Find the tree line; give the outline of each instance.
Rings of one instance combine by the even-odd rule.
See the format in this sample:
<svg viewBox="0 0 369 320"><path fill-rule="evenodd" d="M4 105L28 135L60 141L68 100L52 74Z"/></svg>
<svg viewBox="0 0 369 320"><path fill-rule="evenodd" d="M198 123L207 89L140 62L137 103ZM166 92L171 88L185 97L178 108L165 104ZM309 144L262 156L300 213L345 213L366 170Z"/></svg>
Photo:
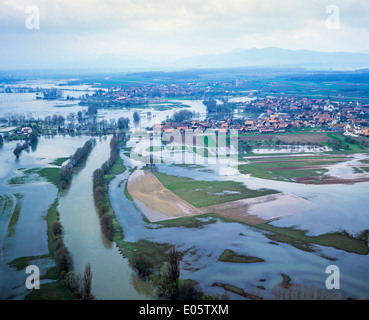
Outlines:
<svg viewBox="0 0 369 320"><path fill-rule="evenodd" d="M78 148L74 154L72 155L67 163L61 167L59 175L61 189L65 189L69 184L72 178L73 173L73 169L87 159L88 156L96 142L96 140L95 139L91 139L87 141L86 142L83 147Z"/></svg>
<svg viewBox="0 0 369 320"><path fill-rule="evenodd" d="M72 256L70 252L65 245L62 237L63 231L62 225L61 225L58 211L56 211L56 220L52 223L51 228L53 236L54 253L54 257L56 265L56 268L59 273L62 282L71 294L76 298L80 300L94 300L95 298L91 292L92 284L92 274L91 267L90 263L86 264L83 276L76 274L73 270L73 260Z"/></svg>
<svg viewBox="0 0 369 320"><path fill-rule="evenodd" d="M102 234L103 233L109 241L113 241L114 232L114 228L112 218L109 212L109 207L106 202L106 197L108 197L107 190L104 186L104 177L111 169L114 165L116 161L118 153L119 146L119 142L118 138L116 134L114 134L110 142L110 157L106 162L102 164L101 168L97 169L93 172L93 194L94 200L99 216Z"/></svg>

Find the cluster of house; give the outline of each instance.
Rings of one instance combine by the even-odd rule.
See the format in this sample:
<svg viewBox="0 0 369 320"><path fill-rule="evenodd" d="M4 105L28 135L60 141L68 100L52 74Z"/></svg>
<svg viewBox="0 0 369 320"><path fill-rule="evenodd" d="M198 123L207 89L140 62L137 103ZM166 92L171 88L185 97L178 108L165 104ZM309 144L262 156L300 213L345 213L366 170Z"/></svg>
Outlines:
<svg viewBox="0 0 369 320"><path fill-rule="evenodd" d="M226 121L219 121L207 120L203 121L197 120L177 122L166 122L162 124L158 124L155 126L155 130L159 130L166 133L170 133L174 131L179 131L183 132L187 130L191 130L198 133L201 133L208 129L217 129L221 133L227 133L230 129L235 129L242 133L252 132L259 133L281 133L292 127L290 123L286 123L285 119L281 118L277 115L270 115L272 116L266 119L250 120L243 121L227 119Z"/></svg>
<svg viewBox="0 0 369 320"><path fill-rule="evenodd" d="M13 130L9 132L9 136L15 136L15 135L19 136L21 135L25 137L28 137L33 131L31 127L21 127L14 130Z"/></svg>
<svg viewBox="0 0 369 320"><path fill-rule="evenodd" d="M111 101L119 101L123 102L130 101L137 101L150 103L155 102L163 102L168 97L201 97L210 92L213 94L233 94L237 92L233 91L230 91L225 88L216 86L216 83L191 83L169 84L157 84L137 86L127 87L117 87L104 92L100 92L100 96ZM213 88L209 85L215 86Z"/></svg>
<svg viewBox="0 0 369 320"><path fill-rule="evenodd" d="M253 106L259 108L262 115L256 119L217 121L208 120L204 121L195 120L189 121L184 121L180 123L168 122L161 124L160 127L156 128L164 132L170 132L174 130L192 130L203 131L209 128L218 129L225 132L230 129L236 129L241 133L245 133L250 132L264 134L283 133L293 128L302 128L306 127L315 128L324 128L330 131L344 131L349 132L354 135L369 136L368 120L369 112L369 105L360 105L356 103L334 103L328 100L302 98L302 99L282 97L250 101L245 103L245 108Z"/></svg>

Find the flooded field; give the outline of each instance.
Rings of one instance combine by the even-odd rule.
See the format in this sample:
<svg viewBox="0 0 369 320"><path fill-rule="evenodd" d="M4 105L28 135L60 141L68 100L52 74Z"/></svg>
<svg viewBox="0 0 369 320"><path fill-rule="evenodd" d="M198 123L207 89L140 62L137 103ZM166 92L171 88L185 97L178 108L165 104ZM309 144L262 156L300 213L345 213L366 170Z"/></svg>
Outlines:
<svg viewBox="0 0 369 320"><path fill-rule="evenodd" d="M341 273L341 292L345 295L364 299L369 297L369 283L363 280L369 277L369 255L312 242L304 247L284 240L271 231L235 221L230 221L210 213L193 217L183 225L177 220L150 222L137 204L125 194L126 184L133 169L145 165L130 157L122 149L120 154L126 168L125 172L118 175L110 182L109 197L117 219L122 228L125 243L134 243L143 239L155 243L175 245L183 255L181 263L181 278L196 280L205 293L223 293L224 289L216 285L220 283L231 285L267 299L271 288L283 281L282 274L290 276L292 282L325 289L326 267L332 264L339 266ZM45 214L59 196L57 187L39 174L35 169L57 168L53 161L60 158L67 158L92 137L66 136L39 137L37 145L22 153L20 159L16 160L12 152L17 142L5 142L0 151L0 261L0 299L22 299L29 293L24 285L26 264L37 264L43 276L55 264L48 254ZM108 159L110 137L96 137L97 142L86 162L76 170L69 189L60 193L58 208L64 231L65 244L73 256L75 272L82 273L86 263L91 263L93 275L92 293L99 299L155 299L150 287L135 274L129 263L115 243L110 243L101 235L99 219L92 197L92 173ZM280 218L267 224L274 230L304 230L304 236L311 238L342 231L355 235L369 229L369 212L366 207L369 182L351 184L311 185L278 180L257 178L251 174L241 173L238 168L207 163L188 165L168 163L156 165L157 172L177 177L187 177L196 181L221 182L230 181L241 184L249 190L270 189L301 198L301 203L313 204L303 210L294 210L294 214L275 215L272 207L262 214ZM12 106L11 111L23 113L32 110L32 116L43 116L61 112L67 114L85 108L80 106L56 107L59 102L26 100L13 96L17 100L0 102L0 116L10 111L5 105ZM169 110L141 109L142 116L140 126L144 127L162 121L182 107L176 106ZM345 167L339 163L329 168L330 175L347 176L353 173L349 166L358 166L365 156L355 155L345 161ZM240 263L220 261L220 257L227 249L240 255L258 258L258 263ZM99 115L107 119L123 116L132 117L134 109L111 110L100 110ZM206 109L200 100L183 100L190 110L203 116ZM237 196L239 191L225 189L216 195ZM230 299L245 299L229 291ZM262 151L259 161L265 161L266 153ZM131 140L127 146L132 147L137 141ZM147 117L148 110L152 110L152 117ZM52 280L46 279L40 283L46 283Z"/></svg>
<svg viewBox="0 0 369 320"><path fill-rule="evenodd" d="M149 241L175 244L180 250L186 252L183 261L183 277L197 280L207 292L219 292L219 288L212 286L216 282L227 283L242 288L247 292L256 292L265 298L269 295L266 293L283 280L281 274L287 274L294 282L325 289L325 268L332 264L338 265L341 271L341 289L344 294L367 299L369 292L369 285L359 280L369 277L368 256L319 245L314 245L311 251L302 250L283 242L271 243L267 232L235 222L225 222L220 219L196 217L205 223L200 228L186 228L179 225L151 230L140 216L144 215L130 201L118 195L123 193L124 184L119 188L113 188L111 196L118 219L125 231L125 241L137 241L144 235ZM158 165L156 169L161 172L179 177L186 177L199 180L226 180L237 181L252 189L271 188L307 199L314 204L313 208L273 221L272 225L278 227L295 227L302 230L307 230L307 234L312 236L343 230L355 234L369 228L369 211L361 209L367 195L368 183L342 186L311 186L285 182L262 180L237 173L226 175L219 175L215 169L211 174L208 166L205 171L201 166L182 166ZM231 249L237 253L261 258L266 261L257 264L227 263L218 261L219 257L225 249ZM131 160L123 157L128 167ZM241 297L232 294L232 298L236 299ZM261 284L266 290L258 289ZM117 177L116 184L123 177Z"/></svg>

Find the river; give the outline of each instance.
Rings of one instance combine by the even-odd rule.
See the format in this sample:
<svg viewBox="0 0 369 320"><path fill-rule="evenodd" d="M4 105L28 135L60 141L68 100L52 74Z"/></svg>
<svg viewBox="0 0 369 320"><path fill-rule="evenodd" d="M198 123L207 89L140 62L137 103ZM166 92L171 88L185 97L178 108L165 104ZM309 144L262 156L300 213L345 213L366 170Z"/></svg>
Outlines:
<svg viewBox="0 0 369 320"><path fill-rule="evenodd" d="M249 293L262 284L267 289L257 293L264 295L282 280L280 273L288 274L294 282L323 287L326 279L325 268L330 264L338 264L342 272L342 288L346 294L364 298L369 297L369 286L366 280L369 276L368 257L321 246L315 246L316 252L306 252L284 243L273 245L262 231L237 223L226 223L220 220L204 225L201 229L180 227L154 229L144 220L141 212L123 194L125 182L129 175L128 170L111 181L110 196L118 221L122 225L126 241L134 242L144 238L150 241L175 244L185 254L182 261L181 277L199 281L201 287L208 293L219 293L223 290L212 286L213 282L224 282L240 287ZM59 205L60 215L65 234L64 240L73 257L76 272L82 273L86 264L91 263L93 275L92 290L97 299L153 299L152 295L146 284L137 277L130 267L127 259L123 258L116 246L106 241L101 233L99 220L92 197L92 172L108 159L110 137L99 139L87 160L85 165L77 169L69 189L61 194ZM60 157L68 157L90 137L57 136L52 138L40 137L37 149L23 152L19 161L15 161L12 152L16 142L6 142L0 152L0 193L6 195L23 194L21 211L15 234L5 238L3 252L4 260L0 265L0 276L7 281L0 291L0 298L6 298L12 294L21 299L24 295L24 270L16 271L6 264L16 257L47 254L46 222L42 219L56 195L56 188L45 182L36 182L10 186L6 183L13 175L20 175L19 168L47 167L51 160ZM312 186L276 181L266 181L230 171L227 176L209 172L209 168L188 168L163 165L158 169L164 173L204 180L229 180L241 182L251 189L266 187L296 194L318 204L319 208L272 222L277 226L295 226L308 230L312 235L335 231L341 228L353 233L369 228L366 204L368 182L352 185ZM217 260L224 249L231 249L242 254L263 258L266 262L254 264L225 263ZM140 125L143 126L159 122L178 109L157 112L158 116L151 119L143 118ZM115 113L102 110L106 117L131 116L134 110L120 110ZM201 114L205 107L200 101L186 101L191 109ZM52 264L52 260L39 261L43 266L42 273ZM138 165L122 155L128 169ZM45 106L45 111L52 113L55 108L50 105ZM231 299L240 299L238 295L231 295ZM4 218L0 221L3 225L8 220ZM29 226L35 229L28 233Z"/></svg>
<svg viewBox="0 0 369 320"><path fill-rule="evenodd" d="M150 295L138 292L133 285L140 286L139 282L129 265L128 260L122 257L117 247L105 239L100 230L100 223L93 199L92 194L92 173L98 168L107 160L110 152L109 142L111 137L105 137L98 140L87 161L85 166L78 171L74 176L70 187L67 191L62 193L59 202L60 219L64 229L64 240L65 244L73 256L75 272L83 274L84 268L87 263L91 263L92 273L93 273L92 292L96 298L102 300L107 299L111 300L120 299L124 300L143 299L148 299Z"/></svg>

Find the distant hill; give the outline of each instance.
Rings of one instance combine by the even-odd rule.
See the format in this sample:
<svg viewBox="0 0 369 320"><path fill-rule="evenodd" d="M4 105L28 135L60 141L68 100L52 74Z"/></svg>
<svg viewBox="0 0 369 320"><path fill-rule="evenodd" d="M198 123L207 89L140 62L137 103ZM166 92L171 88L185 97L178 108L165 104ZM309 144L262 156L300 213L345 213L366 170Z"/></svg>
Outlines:
<svg viewBox="0 0 369 320"><path fill-rule="evenodd" d="M247 49L237 49L227 52L219 54L211 54L182 58L175 61L176 67L189 68L223 68L247 66L251 67L300 67L310 69L339 69L360 68L369 67L369 53L332 52L321 52L306 50L294 50L282 49L274 47L259 49L255 48Z"/></svg>

